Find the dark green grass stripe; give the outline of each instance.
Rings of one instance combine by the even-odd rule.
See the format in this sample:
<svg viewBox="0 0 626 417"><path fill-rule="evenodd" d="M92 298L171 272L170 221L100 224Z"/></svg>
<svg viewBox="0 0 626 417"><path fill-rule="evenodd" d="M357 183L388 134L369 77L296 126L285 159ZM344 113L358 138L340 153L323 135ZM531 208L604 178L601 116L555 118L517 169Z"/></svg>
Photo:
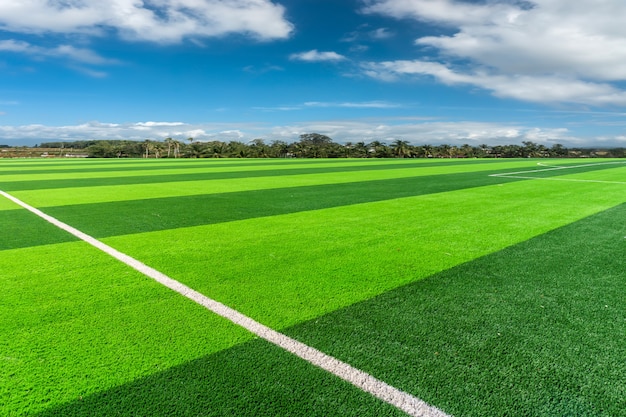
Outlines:
<svg viewBox="0 0 626 417"><path fill-rule="evenodd" d="M11 249L73 241L77 240L76 238L45 221L22 209L4 210L0 211L0 251L4 250Z"/></svg>
<svg viewBox="0 0 626 417"><path fill-rule="evenodd" d="M329 374L262 340L256 340L213 355L207 356L130 383L36 414L37 417L80 417L149 416L154 417L241 416L401 416L405 414Z"/></svg>
<svg viewBox="0 0 626 417"><path fill-rule="evenodd" d="M67 169L54 167L47 169L24 169L4 171L0 169L0 182L3 176L31 174L35 175L58 174L80 174L96 172L127 172L134 174L125 177L103 178L74 178L66 180L41 180L8 182L2 187L7 191L70 187L85 187L98 185L141 184L148 182L161 182L180 181L200 179L219 179L276 175L292 175L331 172L349 172L361 170L374 170L420 168L426 168L440 166L453 166L485 163L485 159L467 159L447 160L439 162L421 159L403 159L381 160L361 159L357 160L345 159L319 159L305 160L301 159L287 160L264 160L256 163L238 160L237 162L221 163L221 160L207 159L203 160L185 160L179 163L170 163L163 160L145 162L145 165L139 164L129 165L117 164L108 166L98 163L82 168ZM211 169L220 168L242 168L244 171L226 172L198 172L197 174L149 175L150 171L176 169L183 168ZM292 168L281 170L273 170L277 166L290 166L295 165L302 168ZM514 161L510 160L489 160L490 163L501 163ZM315 167L320 164L337 164L337 167ZM258 168L267 167L267 170L259 169L245 171L249 166ZM355 164L346 166L347 162ZM147 175L135 175L139 173L144 173Z"/></svg>
<svg viewBox="0 0 626 417"><path fill-rule="evenodd" d="M333 173L339 174L348 172L371 171L384 171L396 169L417 168L428 168L443 164L417 164L413 165L401 164L373 164L371 165L337 166L333 167L312 167L278 170L274 169L246 171L222 172L207 171L194 173L166 175L136 175L134 170L129 172L130 176L118 177L93 178L43 179L7 182L2 184L2 189L7 192L29 190L102 186L162 183L205 180L215 180L262 177Z"/></svg>
<svg viewBox="0 0 626 417"><path fill-rule="evenodd" d="M210 224L313 210L443 192L495 184L517 180L490 177L484 172L479 172L416 177L312 186L190 196L53 207L45 208L47 213L95 237L104 237Z"/></svg>
<svg viewBox="0 0 626 417"><path fill-rule="evenodd" d="M623 299L626 292L626 203L606 211L499 252L290 329L287 334L347 362L456 416L492 416L513 415L536 416L626 416L626 304Z"/></svg>

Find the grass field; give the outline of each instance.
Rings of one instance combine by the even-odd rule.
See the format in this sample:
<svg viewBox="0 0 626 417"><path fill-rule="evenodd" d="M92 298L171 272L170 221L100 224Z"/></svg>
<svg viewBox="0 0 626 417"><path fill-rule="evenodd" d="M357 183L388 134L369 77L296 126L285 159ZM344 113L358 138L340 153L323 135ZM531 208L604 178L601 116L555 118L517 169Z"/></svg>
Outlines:
<svg viewBox="0 0 626 417"><path fill-rule="evenodd" d="M20 200L269 327L351 365L453 416L626 416L626 160L34 160L0 160L0 189ZM332 416L400 416L404 413L347 382L291 354L171 290L0 195L0 416Z"/></svg>

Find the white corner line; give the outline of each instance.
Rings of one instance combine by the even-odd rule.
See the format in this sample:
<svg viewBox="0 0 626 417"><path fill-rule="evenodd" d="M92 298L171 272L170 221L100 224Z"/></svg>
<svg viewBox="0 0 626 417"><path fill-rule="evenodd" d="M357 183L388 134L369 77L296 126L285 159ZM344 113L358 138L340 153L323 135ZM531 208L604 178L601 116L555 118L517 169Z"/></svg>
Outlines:
<svg viewBox="0 0 626 417"><path fill-rule="evenodd" d="M536 165L548 168L522 171L498 173L487 175L491 177L497 177L519 179L555 180L563 181L580 182L611 183L612 184L624 184L624 182L614 181L591 180L545 177L537 177L519 176L516 174L529 174L548 171L560 170L586 167L591 166L618 164L626 164L626 161L611 161L607 162L593 163L579 165L563 166L551 166L540 162Z"/></svg>
<svg viewBox="0 0 626 417"><path fill-rule="evenodd" d="M0 194L15 203L52 224L104 252L161 284L201 305L218 315L246 329L259 337L348 382L360 389L401 410L414 417L451 417L437 408L428 404L422 400L396 388L346 363L272 329L233 309L196 291L158 271L88 235L73 227L56 219L29 205L4 191L0 190Z"/></svg>

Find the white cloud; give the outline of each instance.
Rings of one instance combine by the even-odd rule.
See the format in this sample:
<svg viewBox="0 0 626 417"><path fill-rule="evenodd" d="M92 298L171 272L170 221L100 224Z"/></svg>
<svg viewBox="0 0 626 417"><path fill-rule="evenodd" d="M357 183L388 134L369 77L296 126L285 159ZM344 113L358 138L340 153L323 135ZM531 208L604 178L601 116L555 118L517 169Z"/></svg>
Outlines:
<svg viewBox="0 0 626 417"><path fill-rule="evenodd" d="M571 145L578 145L585 142L585 139L574 136L566 128L546 128L530 127L493 123L471 122L444 122L428 121L399 123L391 121L325 121L305 123L289 126L275 127L272 131L272 136L277 136L284 140L292 140L302 133L315 132L327 135L337 142L370 142L376 140L389 143L397 139L406 140L413 144L447 144L459 146L463 144L477 145L485 143L490 145L519 144L523 141L530 140L550 146L555 143Z"/></svg>
<svg viewBox="0 0 626 417"><path fill-rule="evenodd" d="M321 52L315 49L310 51L305 52L297 53L290 55L290 59L292 60L310 62L322 62L326 61L335 62L346 60L346 57L335 52L330 51L328 52Z"/></svg>
<svg viewBox="0 0 626 417"><path fill-rule="evenodd" d="M146 127L152 128L153 127L166 127L181 126L185 124L181 122L157 122L149 121L147 122L141 122L135 123L135 126Z"/></svg>
<svg viewBox="0 0 626 417"><path fill-rule="evenodd" d="M48 33L78 33L95 35L111 29L116 31L125 38L164 43L176 43L185 38L195 38L219 36L234 33L244 33L263 40L286 38L291 32L294 26L284 18L284 7L269 0L155 0L148 2L133 0L84 0L78 1L56 0L1 0L0 5L0 30L11 32L43 34Z"/></svg>
<svg viewBox="0 0 626 417"><path fill-rule="evenodd" d="M382 101L367 101L365 102L305 102L304 105L308 107L329 107L352 108L377 108L381 109L388 108L396 108L403 107L399 104Z"/></svg>
<svg viewBox="0 0 626 417"><path fill-rule="evenodd" d="M14 40L0 40L0 51L19 53L25 54L37 58L49 57L69 59L75 62L92 65L100 65L117 64L119 61L112 59L105 58L88 49L75 47L70 45L60 45L54 48L46 48L34 45L24 41Z"/></svg>
<svg viewBox="0 0 626 417"><path fill-rule="evenodd" d="M518 14L519 7L504 1L493 1L485 4L464 2L453 0L364 0L365 5L364 12L387 15L397 18L412 18L455 26L465 24L481 24L487 22L497 22L503 18L512 19Z"/></svg>
<svg viewBox="0 0 626 417"><path fill-rule="evenodd" d="M340 40L342 42L347 42L368 41L375 40L373 41L388 39L395 36L395 32L394 32L387 28L383 27L372 30L369 24L364 24L359 26L357 30L348 33L343 36Z"/></svg>
<svg viewBox="0 0 626 417"><path fill-rule="evenodd" d="M507 74L497 74L487 71L456 71L443 64L416 60L414 61L392 61L376 63L363 63L362 67L366 75L386 81L395 81L401 76L411 75L430 76L447 85L474 85L491 91L495 96L514 99L541 103L550 102L589 104L599 106L626 105L626 92L606 83L596 83L558 75L534 76Z"/></svg>
<svg viewBox="0 0 626 417"><path fill-rule="evenodd" d="M33 144L50 141L68 141L92 139L108 139L143 140L147 138L161 140L167 137L183 140L192 137L201 142L214 140L247 142L256 138L262 138L269 142L273 140L297 141L300 134L315 132L327 135L339 143L377 140L389 143L396 139L406 140L414 144L442 144L461 145L467 143L472 145L487 144L492 145L521 143L528 140L548 146L559 143L569 146L601 145L608 146L624 146L624 136L608 136L582 137L565 127L546 127L517 124L459 121L439 121L426 118L383 118L377 119L313 121L273 126L262 124L221 123L142 122L120 124L96 122L62 126L51 126L38 124L18 126L0 125L0 144Z"/></svg>
<svg viewBox="0 0 626 417"><path fill-rule="evenodd" d="M388 39L395 36L394 32L393 32L386 28L379 28L370 32L369 31L369 36L374 39L379 40Z"/></svg>
<svg viewBox="0 0 626 417"><path fill-rule="evenodd" d="M365 12L382 14L398 18L411 18L449 27L456 33L445 36L427 36L416 39L416 46L437 50L439 64L422 60L372 64L365 68L367 75L389 80L400 74L416 73L433 75L442 82L471 84L491 91L498 96L538 102L571 102L602 106L626 104L626 94L614 83L626 80L626 10L622 0L576 0L534 0L530 2L495 0L483 3L473 3L450 0L366 0ZM380 70L385 66L394 67L391 71Z"/></svg>
<svg viewBox="0 0 626 417"><path fill-rule="evenodd" d="M327 102L311 101L300 104L289 106L263 107L253 107L253 110L268 111L290 111L303 110L309 108L342 108L365 109L371 108L372 109L387 109L404 107L401 104L384 101L345 102Z"/></svg>

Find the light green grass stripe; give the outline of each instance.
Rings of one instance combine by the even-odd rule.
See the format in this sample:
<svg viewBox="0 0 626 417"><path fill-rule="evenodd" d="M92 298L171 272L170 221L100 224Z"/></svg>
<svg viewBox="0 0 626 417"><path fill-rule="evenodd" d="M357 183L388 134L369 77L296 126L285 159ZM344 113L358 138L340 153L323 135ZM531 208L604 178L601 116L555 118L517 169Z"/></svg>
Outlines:
<svg viewBox="0 0 626 417"><path fill-rule="evenodd" d="M0 416L24 416L132 381L209 354L224 350L251 339L252 335L161 286L82 242L3 251L0 260L0 382Z"/></svg>
<svg viewBox="0 0 626 417"><path fill-rule="evenodd" d="M289 337L288 337L221 303L216 301L168 276L82 232L16 199L7 193L0 191L3 196L10 199L31 212L89 244L162 285L187 298L252 333L316 366L325 370L364 391L389 404L394 406L412 416L419 417L449 417L444 412L407 393L403 392L364 372Z"/></svg>
<svg viewBox="0 0 626 417"><path fill-rule="evenodd" d="M0 200L0 211L7 210L15 210L20 208L14 203L6 199L2 198Z"/></svg>
<svg viewBox="0 0 626 417"><path fill-rule="evenodd" d="M443 166L432 167L334 173L306 174L300 175L273 177L275 176L217 180L195 181L89 187L66 188L42 190L16 191L11 194L36 207L45 207L133 200L141 200L153 198L172 197L270 189L356 182L446 174L483 171L494 169L494 165L487 162L483 164ZM496 165L498 169L533 167L534 163L526 161L519 161Z"/></svg>
<svg viewBox="0 0 626 417"><path fill-rule="evenodd" d="M626 197L622 186L525 181L436 194L189 228L107 238L105 242L148 263L190 286L274 328L283 328L369 298L405 284L502 249L624 202Z"/></svg>

